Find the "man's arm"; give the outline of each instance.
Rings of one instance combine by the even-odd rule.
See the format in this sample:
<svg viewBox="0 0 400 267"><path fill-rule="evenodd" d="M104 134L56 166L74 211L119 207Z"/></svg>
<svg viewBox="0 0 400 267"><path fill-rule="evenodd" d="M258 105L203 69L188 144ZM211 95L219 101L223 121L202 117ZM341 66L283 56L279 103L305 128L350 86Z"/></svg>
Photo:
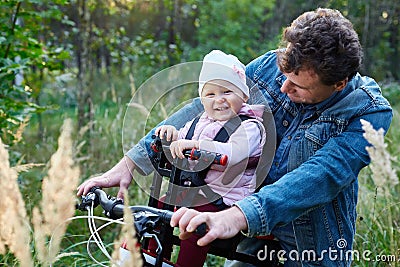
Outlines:
<svg viewBox="0 0 400 267"><path fill-rule="evenodd" d="M363 132L361 129L360 118L355 118L348 126L346 131L339 135L330 139L327 143L305 162L297 168L283 176L278 181L273 184L265 186L257 193L238 202L236 204L243 212L247 218L249 235L265 235L270 234L271 230L276 226L290 222L311 209L330 202L344 189L356 180L360 170L368 164L370 159L365 148L369 144L363 136ZM379 112L363 116L361 117L368 121L374 121L374 128L382 128L387 132L392 116L391 110L387 109ZM380 119L377 119L377 114Z"/></svg>
<svg viewBox="0 0 400 267"><path fill-rule="evenodd" d="M113 168L101 175L93 177L83 182L77 189L77 195L79 196L87 194L91 188L96 186L106 188L119 186L119 191L116 197L123 199L123 196L125 189L126 191L131 182L133 176L132 175L133 170L136 168L135 164L126 156L120 160Z"/></svg>

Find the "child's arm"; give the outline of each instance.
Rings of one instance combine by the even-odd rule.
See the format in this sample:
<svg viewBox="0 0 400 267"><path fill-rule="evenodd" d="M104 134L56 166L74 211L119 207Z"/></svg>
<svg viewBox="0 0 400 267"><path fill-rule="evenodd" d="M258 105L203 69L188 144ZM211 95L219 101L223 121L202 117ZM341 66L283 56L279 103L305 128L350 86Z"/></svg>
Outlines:
<svg viewBox="0 0 400 267"><path fill-rule="evenodd" d="M193 122L193 119L184 125L179 131L174 126L168 125L163 125L159 127L155 130L155 134L159 136L162 140L165 135L166 141L172 141L169 147L172 157L175 158L177 157L182 159L185 157L183 153L184 150L195 148L198 149L200 143L196 140L189 140L185 139L185 135L186 136Z"/></svg>
<svg viewBox="0 0 400 267"><path fill-rule="evenodd" d="M244 122L242 122L241 126L231 135L229 140L225 143L209 140L201 140L199 143L199 149L210 151L227 155L229 160L228 163L231 166L239 163L251 157L260 155L263 146L265 142L265 131L263 125L259 122L255 120L247 120Z"/></svg>
<svg viewBox="0 0 400 267"><path fill-rule="evenodd" d="M178 158L182 159L185 157L183 151L186 150L190 150L193 148L198 149L199 147L199 141L195 140L180 139L171 143L170 148L171 154L173 158L179 157Z"/></svg>

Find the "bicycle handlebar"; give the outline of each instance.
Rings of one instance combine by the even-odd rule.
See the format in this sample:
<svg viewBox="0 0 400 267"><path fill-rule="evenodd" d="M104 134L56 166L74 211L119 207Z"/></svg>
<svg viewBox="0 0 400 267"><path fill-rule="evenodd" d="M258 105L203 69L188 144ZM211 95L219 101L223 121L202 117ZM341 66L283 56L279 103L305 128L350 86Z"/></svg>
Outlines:
<svg viewBox="0 0 400 267"><path fill-rule="evenodd" d="M78 205L78 209L85 211L91 204L93 201L95 207L99 205L103 208L107 216L115 219L123 217L124 211L124 206L122 200L114 198L110 198L101 188L97 187L93 187L88 195L82 198L82 204ZM146 206L136 205L134 206L129 206L130 210L134 213L143 211L152 213L158 216L164 223L169 223L173 214L173 212L166 210L157 209L152 207Z"/></svg>
<svg viewBox="0 0 400 267"><path fill-rule="evenodd" d="M90 191L86 196L82 197L82 202L76 207L80 210L85 211L93 205L95 207L99 205L104 209L106 216L115 219L122 218L124 213L124 206L122 200L114 198L110 198L101 188L97 187L93 187ZM153 207L138 205L133 206L129 206L129 208L132 212L135 219L135 225L139 234L142 234L143 231L146 231L146 227L154 228L154 226L158 221L162 221L164 223L169 224L173 213L172 211L159 209ZM205 235L207 225L203 223L195 229L195 233L201 235Z"/></svg>

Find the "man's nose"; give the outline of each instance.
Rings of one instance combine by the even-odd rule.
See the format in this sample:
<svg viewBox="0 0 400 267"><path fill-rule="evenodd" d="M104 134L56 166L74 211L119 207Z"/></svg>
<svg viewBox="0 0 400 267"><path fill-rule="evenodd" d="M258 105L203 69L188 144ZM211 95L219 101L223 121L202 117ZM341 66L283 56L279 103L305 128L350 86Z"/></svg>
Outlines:
<svg viewBox="0 0 400 267"><path fill-rule="evenodd" d="M282 85L281 89L280 89L282 93L291 93L295 90L291 84L289 80L285 80L285 81Z"/></svg>

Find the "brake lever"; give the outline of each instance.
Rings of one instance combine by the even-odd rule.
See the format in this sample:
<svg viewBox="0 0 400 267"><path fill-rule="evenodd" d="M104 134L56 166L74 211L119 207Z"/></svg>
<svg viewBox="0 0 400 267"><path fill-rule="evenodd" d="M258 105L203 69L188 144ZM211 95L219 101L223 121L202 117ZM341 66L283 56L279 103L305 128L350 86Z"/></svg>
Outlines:
<svg viewBox="0 0 400 267"><path fill-rule="evenodd" d="M137 233L141 236L142 236L146 233L150 233L154 231L156 227L160 220L159 216L150 212L140 211L141 212L134 213L134 222Z"/></svg>
<svg viewBox="0 0 400 267"><path fill-rule="evenodd" d="M99 205L99 201L95 193L91 192L89 192L86 196L82 196L81 199L81 203L77 204L76 207L78 209L82 211L87 211L88 208L92 206L92 202L93 203L93 207L97 207Z"/></svg>

